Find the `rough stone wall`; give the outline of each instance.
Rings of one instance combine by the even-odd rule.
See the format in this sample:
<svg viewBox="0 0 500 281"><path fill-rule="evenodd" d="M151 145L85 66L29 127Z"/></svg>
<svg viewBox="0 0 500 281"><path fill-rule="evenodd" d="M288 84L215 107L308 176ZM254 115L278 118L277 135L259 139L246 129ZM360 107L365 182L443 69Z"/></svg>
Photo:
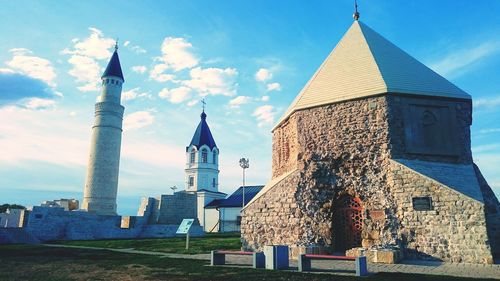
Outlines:
<svg viewBox="0 0 500 281"><path fill-rule="evenodd" d="M484 205L480 202L464 195L423 176L408 168L391 160L391 171L388 178L388 183L391 187L391 191L397 203L397 215L400 225L398 232L406 258L433 259L456 262L481 263L493 263L490 246L487 242L486 220L484 214ZM412 205L412 197L430 196L432 200L432 210L416 211Z"/></svg>
<svg viewBox="0 0 500 281"><path fill-rule="evenodd" d="M332 223L334 201L343 194L360 197L364 208L363 245L395 243L397 224L388 221L384 224L372 221L367 209L387 210L387 216L394 216L395 205L387 189L386 176L388 161L388 143L389 133L387 119L387 105L385 96L375 97L324 106L296 112L284 125L273 132L273 176L275 177L290 169L287 162L281 163L276 156L277 151L282 151L286 142L277 141L285 135L293 143L295 137L297 156L297 176L291 176L278 185L245 209L242 226L242 234L245 245L252 248L265 242L274 243L285 242L290 245L315 245L328 252L333 242L332 230L336 226ZM294 223L278 224L283 218ZM256 227L260 219L261 225Z"/></svg>
<svg viewBox="0 0 500 281"><path fill-rule="evenodd" d="M242 223L242 238L244 246L249 249L258 249L267 244L290 244L292 256L312 248L322 252L330 252L335 244L335 222L333 218L336 199L345 194L360 198L363 209L362 246L366 248L392 245L401 247L411 257L482 263L491 261L491 254L486 235L484 208L482 204L422 176L408 168L405 172L393 170L392 158L414 159L459 164L472 164L470 144L471 102L467 101L383 95L375 97L349 101L298 111L273 131L273 180L289 171L296 170L244 209ZM453 147L450 153L419 154L407 152L405 135L408 128L410 105L443 113L452 125L456 141L450 142ZM437 209L423 214L408 209L412 198L404 195L418 195L425 193L431 194ZM450 226L431 229L426 225L436 226L444 220L450 222ZM282 157L282 151L289 151L288 157ZM490 220L497 220L492 215Z"/></svg>
<svg viewBox="0 0 500 281"><path fill-rule="evenodd" d="M273 133L272 154L272 177L275 178L285 173L296 169L299 152L297 133L297 123L296 116L294 115L287 120L279 127L275 129Z"/></svg>
<svg viewBox="0 0 500 281"><path fill-rule="evenodd" d="M307 231L306 227L301 226L302 220L301 221L302 213L298 206L297 201L295 198L297 184L299 180L299 173L295 172L280 182L270 190L263 196L259 198L253 203L247 206L243 212L241 228L243 247L247 249L262 250L264 245L280 244L281 245L299 245L304 231Z"/></svg>
<svg viewBox="0 0 500 281"><path fill-rule="evenodd" d="M104 216L86 212L78 211L66 211L62 208L52 207L34 207L29 215L26 227L20 228L30 235L21 239L35 238L40 241L61 240L85 240L108 239L143 238L158 238L174 236L179 224L152 224L148 223L149 215L127 217L132 223L126 228L121 228L122 216ZM199 226L193 225L190 232L194 236L203 236L203 229ZM4 238L7 242L13 243L17 240L8 239L8 237L5 233Z"/></svg>
<svg viewBox="0 0 500 281"><path fill-rule="evenodd" d="M184 218L191 218L196 219L195 223L199 225L197 213L197 195L193 193L181 192L177 192L172 195L162 195L159 203L159 207L158 218L157 223L162 224L180 224Z"/></svg>
<svg viewBox="0 0 500 281"><path fill-rule="evenodd" d="M493 191L484 178L479 169L475 164L474 166L475 170L483 196L485 205L484 210L486 219L488 236L493 253L495 257L500 257L500 205L499 201Z"/></svg>

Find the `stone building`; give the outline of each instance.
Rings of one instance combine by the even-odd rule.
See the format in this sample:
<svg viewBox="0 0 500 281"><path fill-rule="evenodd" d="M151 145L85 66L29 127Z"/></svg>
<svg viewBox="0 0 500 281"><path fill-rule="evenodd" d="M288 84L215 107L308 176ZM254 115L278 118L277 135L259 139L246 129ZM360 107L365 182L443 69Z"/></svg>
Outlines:
<svg viewBox="0 0 500 281"><path fill-rule="evenodd" d="M500 239L500 206L498 200L474 163L471 151L470 128L472 121L472 101L469 95L400 49L363 23L356 20L290 106L288 110L273 129L272 179L243 210L242 227L242 241L246 249L261 249L265 245L290 245L292 256L308 251L331 252L346 251L362 247L366 253L385 248L397 249L408 258L431 259L456 262L493 263L492 253L499 253Z"/></svg>
<svg viewBox="0 0 500 281"><path fill-rule="evenodd" d="M82 209L101 215L116 215L116 202L118 182L120 155L124 107L120 104L122 87L124 80L116 46L113 54L102 76L102 93L98 101L95 105L95 120L92 129L92 136L89 160L87 170L87 175L84 190L84 195Z"/></svg>

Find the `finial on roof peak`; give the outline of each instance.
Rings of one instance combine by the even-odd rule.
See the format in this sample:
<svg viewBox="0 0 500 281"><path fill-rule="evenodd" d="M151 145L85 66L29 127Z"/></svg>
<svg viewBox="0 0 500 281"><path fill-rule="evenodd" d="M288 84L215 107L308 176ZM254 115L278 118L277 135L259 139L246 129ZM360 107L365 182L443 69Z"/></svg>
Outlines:
<svg viewBox="0 0 500 281"><path fill-rule="evenodd" d="M358 21L360 16L360 12L359 14L358 9L357 0L355 0L354 2L355 6L354 4L355 8L355 11L353 15L354 20Z"/></svg>
<svg viewBox="0 0 500 281"><path fill-rule="evenodd" d="M206 115L207 116L205 112L204 112L206 104L205 99L204 97L201 101L202 105L202 112L200 116L202 119L206 119Z"/></svg>
<svg viewBox="0 0 500 281"><path fill-rule="evenodd" d="M118 37L115 41L115 51L119 50L118 49L118 42L119 38Z"/></svg>

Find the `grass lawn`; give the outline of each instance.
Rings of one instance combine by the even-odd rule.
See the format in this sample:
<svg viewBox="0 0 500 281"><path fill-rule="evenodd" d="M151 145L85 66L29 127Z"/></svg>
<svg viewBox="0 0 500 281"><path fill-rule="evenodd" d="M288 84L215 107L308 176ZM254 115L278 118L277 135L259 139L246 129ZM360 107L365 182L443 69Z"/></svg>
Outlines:
<svg viewBox="0 0 500 281"><path fill-rule="evenodd" d="M421 281L454 280L458 281L471 280L477 281L481 279L473 279L438 276L380 273L372 275L366 278L357 278L353 276L334 276L327 274L305 273L262 270L257 270L249 268L225 267L213 267L207 266L209 261L165 258L156 256L120 253L103 250L94 250L21 245L0 245L0 280L130 280L197 280L201 281L210 280L236 280L240 281L251 280L340 280L368 280L389 281L393 280L404 281Z"/></svg>
<svg viewBox="0 0 500 281"><path fill-rule="evenodd" d="M190 238L190 249L185 251L185 237L177 237L158 239L134 239L112 240L77 241L57 241L53 243L67 245L96 247L122 249L132 249L148 251L154 251L172 253L191 254L208 253L212 250L220 249L233 250L239 250L241 247L240 235L217 234L208 234L204 237L196 238Z"/></svg>

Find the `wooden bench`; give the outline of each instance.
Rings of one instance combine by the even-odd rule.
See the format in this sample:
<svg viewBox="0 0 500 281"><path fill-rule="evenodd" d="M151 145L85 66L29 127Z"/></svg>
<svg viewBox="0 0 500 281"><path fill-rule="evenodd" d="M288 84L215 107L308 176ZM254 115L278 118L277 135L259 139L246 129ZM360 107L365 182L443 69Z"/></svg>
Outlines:
<svg viewBox="0 0 500 281"><path fill-rule="evenodd" d="M341 256L327 255L305 254L301 254L298 258L298 271L300 272L307 271L311 271L311 260L337 260L354 261L356 266L356 276L367 276L368 274L366 258L365 256L357 257Z"/></svg>
<svg viewBox="0 0 500 281"><path fill-rule="evenodd" d="M228 255L241 255L252 256L252 264L253 268L264 268L265 266L265 258L264 253L260 252L235 251L223 250L213 250L215 251L211 251L211 266L220 265L224 265L225 263L225 256Z"/></svg>

